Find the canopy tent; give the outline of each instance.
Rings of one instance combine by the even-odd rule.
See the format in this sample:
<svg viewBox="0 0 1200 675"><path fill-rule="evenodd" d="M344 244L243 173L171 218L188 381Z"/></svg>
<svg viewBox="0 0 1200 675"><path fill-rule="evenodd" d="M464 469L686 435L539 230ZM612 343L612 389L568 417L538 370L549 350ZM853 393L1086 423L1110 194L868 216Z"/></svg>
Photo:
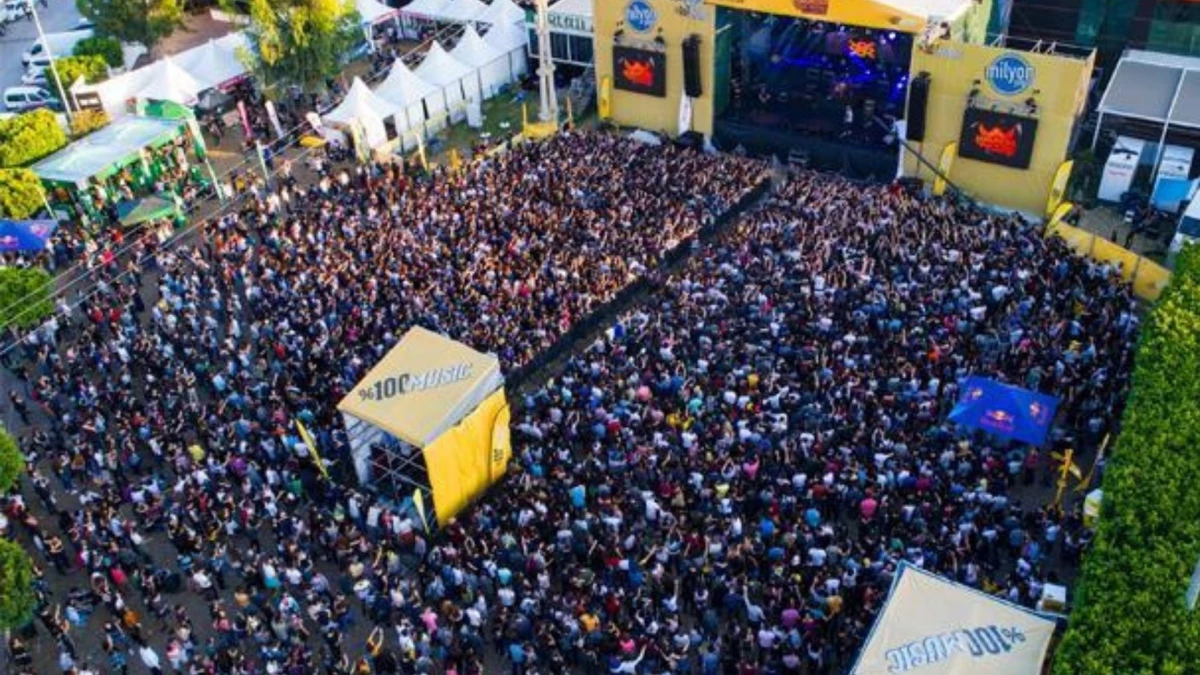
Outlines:
<svg viewBox="0 0 1200 675"><path fill-rule="evenodd" d="M493 0L475 20L479 22L488 23L494 25L501 25L524 24L526 16L525 11L509 0Z"/></svg>
<svg viewBox="0 0 1200 675"><path fill-rule="evenodd" d="M447 21L464 22L476 21L486 10L488 6L478 0L450 0L441 7L442 19Z"/></svg>
<svg viewBox="0 0 1200 675"><path fill-rule="evenodd" d="M890 675L907 672L921 675L1039 675L1057 623L1054 619L938 576L902 560L893 578L885 605L880 612L849 675Z"/></svg>
<svg viewBox="0 0 1200 675"><path fill-rule="evenodd" d="M368 146L374 149L388 141L383 120L395 112L395 107L388 101L374 94L361 79L356 77L346 95L337 107L323 115L325 121L348 126L355 122L362 125Z"/></svg>
<svg viewBox="0 0 1200 675"><path fill-rule="evenodd" d="M44 181L83 187L91 177L106 178L132 162L140 160L141 149L157 147L174 139L184 132L185 124L178 120L166 120L133 116L126 116L73 143L35 164L31 169Z"/></svg>
<svg viewBox="0 0 1200 675"><path fill-rule="evenodd" d="M508 65L507 54L486 43L473 26L468 25L458 43L449 54L462 63L476 70L476 87L479 91L480 101L493 96L502 87L512 81Z"/></svg>
<svg viewBox="0 0 1200 675"><path fill-rule="evenodd" d="M415 75L401 59L397 58L394 62L385 79L375 90L375 95L390 103L395 111L395 119L398 132L423 128L426 121L426 110L430 118L441 119L445 112L445 103L441 88L426 82ZM402 139L402 148L409 149L410 142L406 134Z"/></svg>
<svg viewBox="0 0 1200 675"><path fill-rule="evenodd" d="M781 15L797 16L816 21L898 31L913 34L922 34L928 28L956 18L976 4L976 0L825 0L808 3L783 0L706 0L711 4ZM805 11L805 6L811 6L811 11Z"/></svg>
<svg viewBox="0 0 1200 675"><path fill-rule="evenodd" d="M451 0L416 0L400 10L402 15L425 20L438 20L443 18L443 7L448 4Z"/></svg>
<svg viewBox="0 0 1200 675"><path fill-rule="evenodd" d="M243 32L234 32L216 39L211 39L199 46L182 52L174 57L175 62L195 79L204 90L228 86L244 78L248 72L237 56L239 50L249 49L249 40Z"/></svg>
<svg viewBox="0 0 1200 675"><path fill-rule="evenodd" d="M431 492L438 523L447 521L504 474L511 452L508 430L509 418L499 361L494 355L486 355L424 328L413 327L337 406L345 420L355 471L361 483L378 489L395 490L407 485Z"/></svg>
<svg viewBox="0 0 1200 675"><path fill-rule="evenodd" d="M371 25L392 19L398 16L400 11L376 0L355 0L355 6L361 17L364 24Z"/></svg>
<svg viewBox="0 0 1200 675"><path fill-rule="evenodd" d="M510 76L513 82L528 71L528 33L523 24L497 24L492 26L483 37L485 42L497 50L508 54Z"/></svg>
<svg viewBox="0 0 1200 675"><path fill-rule="evenodd" d="M149 196L141 198L121 201L116 207L120 224L129 227L145 222L167 218L177 215L178 207L174 200L158 196Z"/></svg>
<svg viewBox="0 0 1200 675"><path fill-rule="evenodd" d="M434 41L421 63L414 72L418 77L442 90L446 109L450 114L450 120L456 122L466 118L462 103L466 97L464 91L471 91L470 85L464 90L464 80L470 82L474 75L474 70L456 59L446 52L439 42Z"/></svg>
<svg viewBox="0 0 1200 675"><path fill-rule="evenodd" d="M960 399L949 415L949 420L966 427L990 432L1008 438L1039 446L1043 445L1054 421L1059 399L1015 386L1004 384L988 378L972 376L962 382Z"/></svg>
<svg viewBox="0 0 1200 675"><path fill-rule="evenodd" d="M8 253L22 251L41 251L45 250L49 238L59 225L55 219L40 219L38 220L0 220L0 253Z"/></svg>
<svg viewBox="0 0 1200 675"><path fill-rule="evenodd" d="M177 65L171 57L167 56L153 64L151 74L137 93L137 98L174 102L184 105L194 105L198 100L199 93L207 88L194 78L189 72Z"/></svg>

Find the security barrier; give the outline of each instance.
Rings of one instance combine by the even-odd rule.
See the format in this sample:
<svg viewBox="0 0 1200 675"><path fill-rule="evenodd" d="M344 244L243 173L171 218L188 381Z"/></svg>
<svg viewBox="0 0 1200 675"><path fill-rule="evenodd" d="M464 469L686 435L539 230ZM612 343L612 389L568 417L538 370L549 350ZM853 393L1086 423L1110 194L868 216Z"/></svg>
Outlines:
<svg viewBox="0 0 1200 675"><path fill-rule="evenodd" d="M1063 240L1077 253L1104 263L1112 263L1118 265L1124 279L1132 284L1135 295L1144 300L1155 301L1172 278L1170 270L1149 259L1139 255L1089 231L1069 225L1058 220L1052 220L1047 227L1046 236L1056 235Z"/></svg>

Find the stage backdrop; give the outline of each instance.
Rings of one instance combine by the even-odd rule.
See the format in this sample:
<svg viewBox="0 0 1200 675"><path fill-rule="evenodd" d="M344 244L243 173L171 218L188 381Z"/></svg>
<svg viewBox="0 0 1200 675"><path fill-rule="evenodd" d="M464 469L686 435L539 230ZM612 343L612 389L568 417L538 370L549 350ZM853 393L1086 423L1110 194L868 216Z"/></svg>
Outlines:
<svg viewBox="0 0 1200 675"><path fill-rule="evenodd" d="M1094 63L1094 53L1086 58L1024 52L985 46L942 41L931 51L914 49L912 73L928 72L931 76L924 142L911 144L933 164L945 144L959 141L959 157L950 176L950 181L982 201L1042 216L1056 172L1065 158L1075 124L1086 104L1087 89ZM932 182L934 174L909 153L905 153L905 173ZM967 101L973 88L978 88L976 109L967 113ZM1029 114L1024 103L1032 97L1036 103L1036 113Z"/></svg>

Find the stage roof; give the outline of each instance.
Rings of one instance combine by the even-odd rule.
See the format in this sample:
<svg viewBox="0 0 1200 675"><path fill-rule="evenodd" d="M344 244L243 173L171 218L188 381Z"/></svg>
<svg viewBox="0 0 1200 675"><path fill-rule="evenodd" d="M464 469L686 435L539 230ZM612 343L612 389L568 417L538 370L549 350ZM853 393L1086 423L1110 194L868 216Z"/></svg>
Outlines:
<svg viewBox="0 0 1200 675"><path fill-rule="evenodd" d="M797 16L812 20L898 31L910 33L921 33L930 21L942 21L955 17L975 3L975 0L707 0L710 4L726 6L734 9L769 13L788 16Z"/></svg>
<svg viewBox="0 0 1200 675"><path fill-rule="evenodd" d="M1130 49L1123 55L1116 68L1099 106L1099 113L1122 116L1162 124L1168 122L1173 125L1200 129L1200 59Z"/></svg>
<svg viewBox="0 0 1200 675"><path fill-rule="evenodd" d="M417 327L411 329L338 405L339 410L370 423L413 446L424 448L448 428L452 426L493 391L501 380L499 360L493 355L486 355L432 331Z"/></svg>

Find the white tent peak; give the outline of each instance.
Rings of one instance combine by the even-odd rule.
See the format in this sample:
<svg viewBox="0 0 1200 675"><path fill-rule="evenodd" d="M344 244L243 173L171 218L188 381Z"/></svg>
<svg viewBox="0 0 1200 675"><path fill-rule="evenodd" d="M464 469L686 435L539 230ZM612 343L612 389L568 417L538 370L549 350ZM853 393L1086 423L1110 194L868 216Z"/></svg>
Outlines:
<svg viewBox="0 0 1200 675"><path fill-rule="evenodd" d="M414 71L417 76L426 81L439 86L446 86L472 74L473 69L458 60L447 52L438 41L434 41L418 68Z"/></svg>
<svg viewBox="0 0 1200 675"><path fill-rule="evenodd" d="M365 116L383 119L394 111L395 106L387 100L380 97L370 90L360 78L356 77L342 102L334 109L324 116L329 119L338 122L348 122L353 119L360 119Z"/></svg>
<svg viewBox="0 0 1200 675"><path fill-rule="evenodd" d="M487 6L479 0L450 0L441 7L443 17L447 19L466 22L471 21L476 21L487 11Z"/></svg>
<svg viewBox="0 0 1200 675"><path fill-rule="evenodd" d="M493 24L484 37L485 42L497 49L506 52L517 49L525 49L528 41L528 35L524 28L515 24L502 24Z"/></svg>
<svg viewBox="0 0 1200 675"><path fill-rule="evenodd" d="M478 21L490 23L494 25L501 24L509 25L519 23L524 23L526 12L509 0L492 0L485 11L478 17Z"/></svg>
<svg viewBox="0 0 1200 675"><path fill-rule="evenodd" d="M355 6L362 19L363 23L372 24L385 20L397 13L397 10L377 0L355 0Z"/></svg>
<svg viewBox="0 0 1200 675"><path fill-rule="evenodd" d="M451 0L415 0L400 11L406 14L409 14L425 18L441 18L443 15L443 9Z"/></svg>
<svg viewBox="0 0 1200 675"><path fill-rule="evenodd" d="M427 82L415 74L401 59L397 58L394 62L387 76L375 91L376 95L390 102L395 106L400 107L419 102L425 97L438 91L438 87Z"/></svg>
<svg viewBox="0 0 1200 675"><path fill-rule="evenodd" d="M190 104L194 102L198 94L206 88L186 70L180 66L168 55L157 62L139 93L140 97L148 99L170 101L182 104Z"/></svg>
<svg viewBox="0 0 1200 675"><path fill-rule="evenodd" d="M460 41L449 54L468 66L480 67L488 64L503 56L503 52L489 44L479 35L473 26L468 25Z"/></svg>

